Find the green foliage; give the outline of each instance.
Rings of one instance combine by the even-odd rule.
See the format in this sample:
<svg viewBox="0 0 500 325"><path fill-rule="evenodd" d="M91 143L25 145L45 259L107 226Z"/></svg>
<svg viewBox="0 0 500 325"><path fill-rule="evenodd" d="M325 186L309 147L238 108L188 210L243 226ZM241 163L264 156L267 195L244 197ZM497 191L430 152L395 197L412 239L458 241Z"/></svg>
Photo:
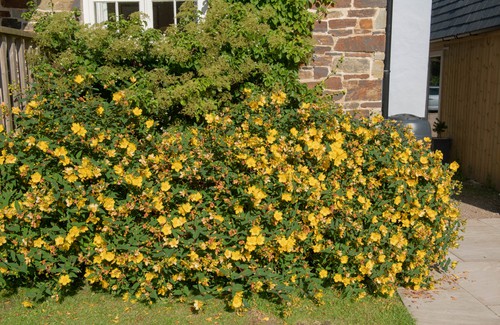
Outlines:
<svg viewBox="0 0 500 325"><path fill-rule="evenodd" d="M212 1L206 17L200 21L191 8L185 6L179 26L168 28L165 33L143 29L140 15L101 26L81 26L71 14L50 15L37 24L39 52L34 58L35 89L24 111L15 108L17 131L7 134L0 129L0 288L30 287L30 299L57 298L84 284L133 300L152 301L165 296L221 297L234 309L241 309L251 293L282 303L295 289L320 302L324 288L334 287L359 298L367 294L393 295L398 284L415 288L431 286L429 266L446 264L447 249L455 246L461 223L456 205L450 198L456 187L452 177L458 165L441 166L441 153L430 153L428 143L416 141L412 135L378 116L368 119L355 119L324 103L297 81L297 64L308 57L303 45L313 20L299 15L302 2L290 2L290 20L304 20L294 35L279 2L273 4Z"/></svg>
<svg viewBox="0 0 500 325"><path fill-rule="evenodd" d="M443 132L448 128L446 122L442 121L438 118L434 121L433 126L433 131L437 133L438 137L441 137Z"/></svg>
<svg viewBox="0 0 500 325"><path fill-rule="evenodd" d="M148 117L122 92L115 92L111 101L96 103L94 98L81 96L85 81L77 78L61 103L64 109L54 112L55 99L39 95L18 118L19 131L9 135L1 133L2 156L0 160L1 188L0 224L1 234L0 287L31 286L31 299L38 299L48 295L58 296L83 283L130 299L153 300L170 295L224 298L235 309L241 308L248 294L259 294L281 302L297 287L312 299L321 300L323 287L337 287L347 294L361 297L367 293L392 295L399 284L416 288L430 286L429 266L446 262L446 251L455 245L460 224L457 207L450 197L454 190L453 173L458 166L442 167L440 153L430 153L427 145L380 118L356 119L330 108L303 103L295 110L286 110L287 96L282 92L267 94L244 89L246 99L217 113L206 113L204 125L170 127L161 133L153 126L158 122Z"/></svg>
<svg viewBox="0 0 500 325"><path fill-rule="evenodd" d="M260 4L215 0L210 2L210 7L205 17L201 18L194 14L192 2L183 6L179 25L168 27L164 34L154 29L145 30L140 14L133 15L130 20L110 21L100 26L85 26L76 21L73 13L51 15L43 18L36 24L38 54L33 60L35 80L39 81L37 92L50 93L57 98L64 97L72 80L71 76L81 75L86 79L82 95L87 94L110 101L112 94L118 90L125 91L130 99L140 106L147 107L148 113L165 126L177 119L197 119L205 113L214 111L235 101L244 86L258 87L266 91L274 89L285 89L296 105L300 96L313 93L298 81L297 67L307 61L312 50L310 34L315 15L307 11L304 3L265 5L260 9ZM289 7L290 17L284 18L285 4Z"/></svg>

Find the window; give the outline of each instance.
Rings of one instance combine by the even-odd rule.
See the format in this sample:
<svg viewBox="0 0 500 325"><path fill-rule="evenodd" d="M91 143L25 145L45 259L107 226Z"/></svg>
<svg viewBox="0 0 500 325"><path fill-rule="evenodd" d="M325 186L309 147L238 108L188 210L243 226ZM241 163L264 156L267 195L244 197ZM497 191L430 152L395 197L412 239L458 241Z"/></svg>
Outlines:
<svg viewBox="0 0 500 325"><path fill-rule="evenodd" d="M428 101L428 112L434 113L439 112L440 100L441 73L441 53L431 53L429 64L429 78Z"/></svg>
<svg viewBox="0 0 500 325"><path fill-rule="evenodd" d="M110 0L83 0L83 18L85 23L91 24L103 22L117 16L128 17L131 13L139 11L145 13L148 17L146 20L147 26L163 30L170 25L177 23L177 14L181 6L186 0L120 0L116 1ZM196 2L199 11L204 11L206 5L206 1L198 0Z"/></svg>

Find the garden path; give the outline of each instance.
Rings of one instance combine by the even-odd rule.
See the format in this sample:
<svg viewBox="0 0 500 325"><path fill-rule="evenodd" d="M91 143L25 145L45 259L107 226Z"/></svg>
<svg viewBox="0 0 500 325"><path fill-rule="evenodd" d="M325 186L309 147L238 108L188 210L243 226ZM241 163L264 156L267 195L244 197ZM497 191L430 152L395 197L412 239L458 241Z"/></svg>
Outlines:
<svg viewBox="0 0 500 325"><path fill-rule="evenodd" d="M464 234L464 240L460 243L460 247L451 251L449 255L451 259L458 262L457 267L446 274L436 274L441 280L434 290L418 292L406 289L399 289L398 291L404 303L419 325L430 324L500 324L500 193L483 189L474 184L465 184L463 194L459 197L461 214L467 221Z"/></svg>

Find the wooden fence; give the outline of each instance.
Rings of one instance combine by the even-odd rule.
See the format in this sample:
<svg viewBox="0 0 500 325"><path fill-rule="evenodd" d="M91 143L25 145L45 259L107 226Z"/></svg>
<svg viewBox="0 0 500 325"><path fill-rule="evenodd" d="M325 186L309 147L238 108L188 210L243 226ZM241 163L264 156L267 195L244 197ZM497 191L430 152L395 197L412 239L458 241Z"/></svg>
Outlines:
<svg viewBox="0 0 500 325"><path fill-rule="evenodd" d="M18 30L4 27L0 27L0 104L2 109L1 116L1 123L7 131L13 130L15 126L14 120L11 111L11 107L22 107L23 103L20 100L20 96L25 93L29 86L30 80L30 75L28 67L26 63L26 52L30 50L33 33Z"/></svg>
<svg viewBox="0 0 500 325"><path fill-rule="evenodd" d="M433 44L433 50L443 49L442 68L442 76L440 94L440 119L448 123L448 128L444 135L452 138L452 158L460 163L463 176L493 187L500 191L500 31L486 33Z"/></svg>

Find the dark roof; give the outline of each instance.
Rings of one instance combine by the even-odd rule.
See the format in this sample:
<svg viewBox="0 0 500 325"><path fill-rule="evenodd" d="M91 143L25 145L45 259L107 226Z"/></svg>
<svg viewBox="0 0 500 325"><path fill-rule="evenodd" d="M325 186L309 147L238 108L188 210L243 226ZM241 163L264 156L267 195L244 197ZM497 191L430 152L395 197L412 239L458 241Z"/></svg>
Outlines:
<svg viewBox="0 0 500 325"><path fill-rule="evenodd" d="M431 29L431 40L454 37L470 33L477 33L483 31L490 30L494 28L500 28L500 0L433 0L432 8Z"/></svg>

